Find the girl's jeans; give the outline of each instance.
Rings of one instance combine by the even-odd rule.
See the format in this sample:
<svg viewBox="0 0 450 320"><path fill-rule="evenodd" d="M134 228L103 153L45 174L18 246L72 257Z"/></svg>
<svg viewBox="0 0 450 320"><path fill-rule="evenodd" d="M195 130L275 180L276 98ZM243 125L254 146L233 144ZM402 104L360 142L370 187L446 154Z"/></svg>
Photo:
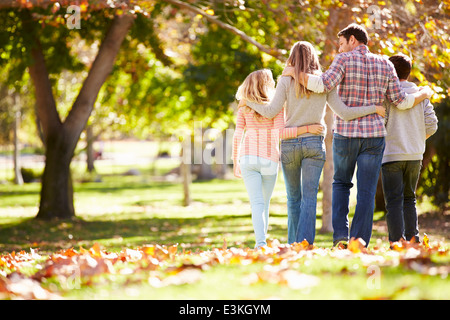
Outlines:
<svg viewBox="0 0 450 320"><path fill-rule="evenodd" d="M268 228L269 210L270 200L276 183L278 171L278 163L265 158L249 155L245 155L240 158L240 164L241 172L250 200L252 219L255 235L255 247L258 247L266 245L266 237Z"/></svg>
<svg viewBox="0 0 450 320"><path fill-rule="evenodd" d="M281 142L281 160L287 195L288 225L288 243L301 242L306 239L309 244L313 244L315 236L317 196L320 178L325 161L325 148L323 136L310 136L284 140Z"/></svg>

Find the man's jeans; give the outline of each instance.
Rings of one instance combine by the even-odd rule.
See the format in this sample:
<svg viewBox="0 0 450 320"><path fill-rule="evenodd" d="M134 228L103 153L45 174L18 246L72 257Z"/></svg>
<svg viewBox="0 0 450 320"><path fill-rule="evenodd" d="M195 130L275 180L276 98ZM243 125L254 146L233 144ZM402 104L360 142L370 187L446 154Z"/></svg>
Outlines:
<svg viewBox="0 0 450 320"><path fill-rule="evenodd" d="M417 185L421 168L421 160L415 161L399 161L386 163L382 165L382 177L383 189L387 212L386 218L389 235L389 241L393 242L398 241L402 238L410 241L413 237L416 242L419 242L418 219L416 209L416 196L415 192Z"/></svg>
<svg viewBox="0 0 450 320"><path fill-rule="evenodd" d="M379 176L385 143L384 137L374 138L348 138L335 133L333 137L333 149L334 177L332 193L332 223L334 231L333 238L334 242L343 240L348 241L349 237L362 238L368 247L372 232L373 217L377 184ZM352 180L355 169L357 165L357 203L349 234L349 224L348 219L350 190L353 186Z"/></svg>
<svg viewBox="0 0 450 320"><path fill-rule="evenodd" d="M279 163L265 158L249 155L240 157L240 162L241 172L249 197L251 209L253 226L255 235L255 247L258 247L266 245L266 238L268 227L270 201L275 185L277 179Z"/></svg>
<svg viewBox="0 0 450 320"><path fill-rule="evenodd" d="M324 140L322 136L311 136L307 137L283 140L281 144L281 160L287 195L288 225L288 243L300 242L306 239L311 245L314 241L315 235L317 197L319 181L325 160L325 151Z"/></svg>

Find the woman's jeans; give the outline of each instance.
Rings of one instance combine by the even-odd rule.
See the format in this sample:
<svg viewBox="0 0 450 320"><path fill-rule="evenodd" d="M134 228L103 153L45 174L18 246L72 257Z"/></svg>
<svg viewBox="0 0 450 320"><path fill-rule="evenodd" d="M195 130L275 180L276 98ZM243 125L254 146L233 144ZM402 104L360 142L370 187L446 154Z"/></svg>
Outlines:
<svg viewBox="0 0 450 320"><path fill-rule="evenodd" d="M278 172L278 163L265 158L249 155L240 157L240 164L241 172L249 197L251 209L253 226L255 235L255 247L258 247L266 245L266 237L268 228L269 210L270 200L276 183Z"/></svg>
<svg viewBox="0 0 450 320"><path fill-rule="evenodd" d="M306 239L308 243L313 244L315 237L316 216L317 196L320 178L325 161L325 148L323 136L310 136L284 140L282 140L281 147L281 156L282 168L286 187L287 197L288 225L288 243L301 242Z"/></svg>
<svg viewBox="0 0 450 320"><path fill-rule="evenodd" d="M403 161L389 162L382 165L382 181L387 213L386 218L389 236L389 241L393 242L398 241L403 238L409 241L414 238L415 242L419 242L418 219L416 209L416 196L415 192L417 185L421 168L421 160L415 161Z"/></svg>
<svg viewBox="0 0 450 320"><path fill-rule="evenodd" d="M348 219L350 190L353 186L352 179L357 165L356 179L357 177L357 202L350 230L350 238L362 238L368 246L372 233L373 217L377 184L379 177L382 159L385 145L385 141L384 137L371 138L349 138L335 133L333 137L333 150L334 176L332 192L332 223L334 231L333 235L333 239L335 243L342 240L348 241L349 233L349 224Z"/></svg>

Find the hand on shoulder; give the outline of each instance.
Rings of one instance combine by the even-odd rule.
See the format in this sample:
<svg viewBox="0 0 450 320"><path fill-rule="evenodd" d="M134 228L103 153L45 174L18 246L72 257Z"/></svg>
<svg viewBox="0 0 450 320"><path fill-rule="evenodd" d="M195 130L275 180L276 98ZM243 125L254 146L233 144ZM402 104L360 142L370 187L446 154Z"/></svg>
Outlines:
<svg viewBox="0 0 450 320"><path fill-rule="evenodd" d="M434 93L432 89L428 86L421 86L423 87L419 87L420 92L426 95L426 96L429 100Z"/></svg>
<svg viewBox="0 0 450 320"><path fill-rule="evenodd" d="M239 102L238 107L242 107L247 105L247 103L246 99L241 99Z"/></svg>
<svg viewBox="0 0 450 320"><path fill-rule="evenodd" d="M285 67L282 73L282 76L289 76L293 77L294 75L295 68L290 66L286 66L288 67Z"/></svg>

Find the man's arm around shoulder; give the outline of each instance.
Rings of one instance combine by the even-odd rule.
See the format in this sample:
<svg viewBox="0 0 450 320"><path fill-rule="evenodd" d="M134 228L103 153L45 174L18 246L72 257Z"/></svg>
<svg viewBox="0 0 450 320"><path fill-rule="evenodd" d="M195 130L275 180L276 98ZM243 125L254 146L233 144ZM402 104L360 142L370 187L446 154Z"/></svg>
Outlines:
<svg viewBox="0 0 450 320"><path fill-rule="evenodd" d="M395 106L400 110L404 110L409 109L417 105L426 99L430 99L430 98L433 94L433 93L432 89L428 86L424 86L426 87L421 87L420 90L415 93L407 94L406 95L405 99L404 99L399 103Z"/></svg>

